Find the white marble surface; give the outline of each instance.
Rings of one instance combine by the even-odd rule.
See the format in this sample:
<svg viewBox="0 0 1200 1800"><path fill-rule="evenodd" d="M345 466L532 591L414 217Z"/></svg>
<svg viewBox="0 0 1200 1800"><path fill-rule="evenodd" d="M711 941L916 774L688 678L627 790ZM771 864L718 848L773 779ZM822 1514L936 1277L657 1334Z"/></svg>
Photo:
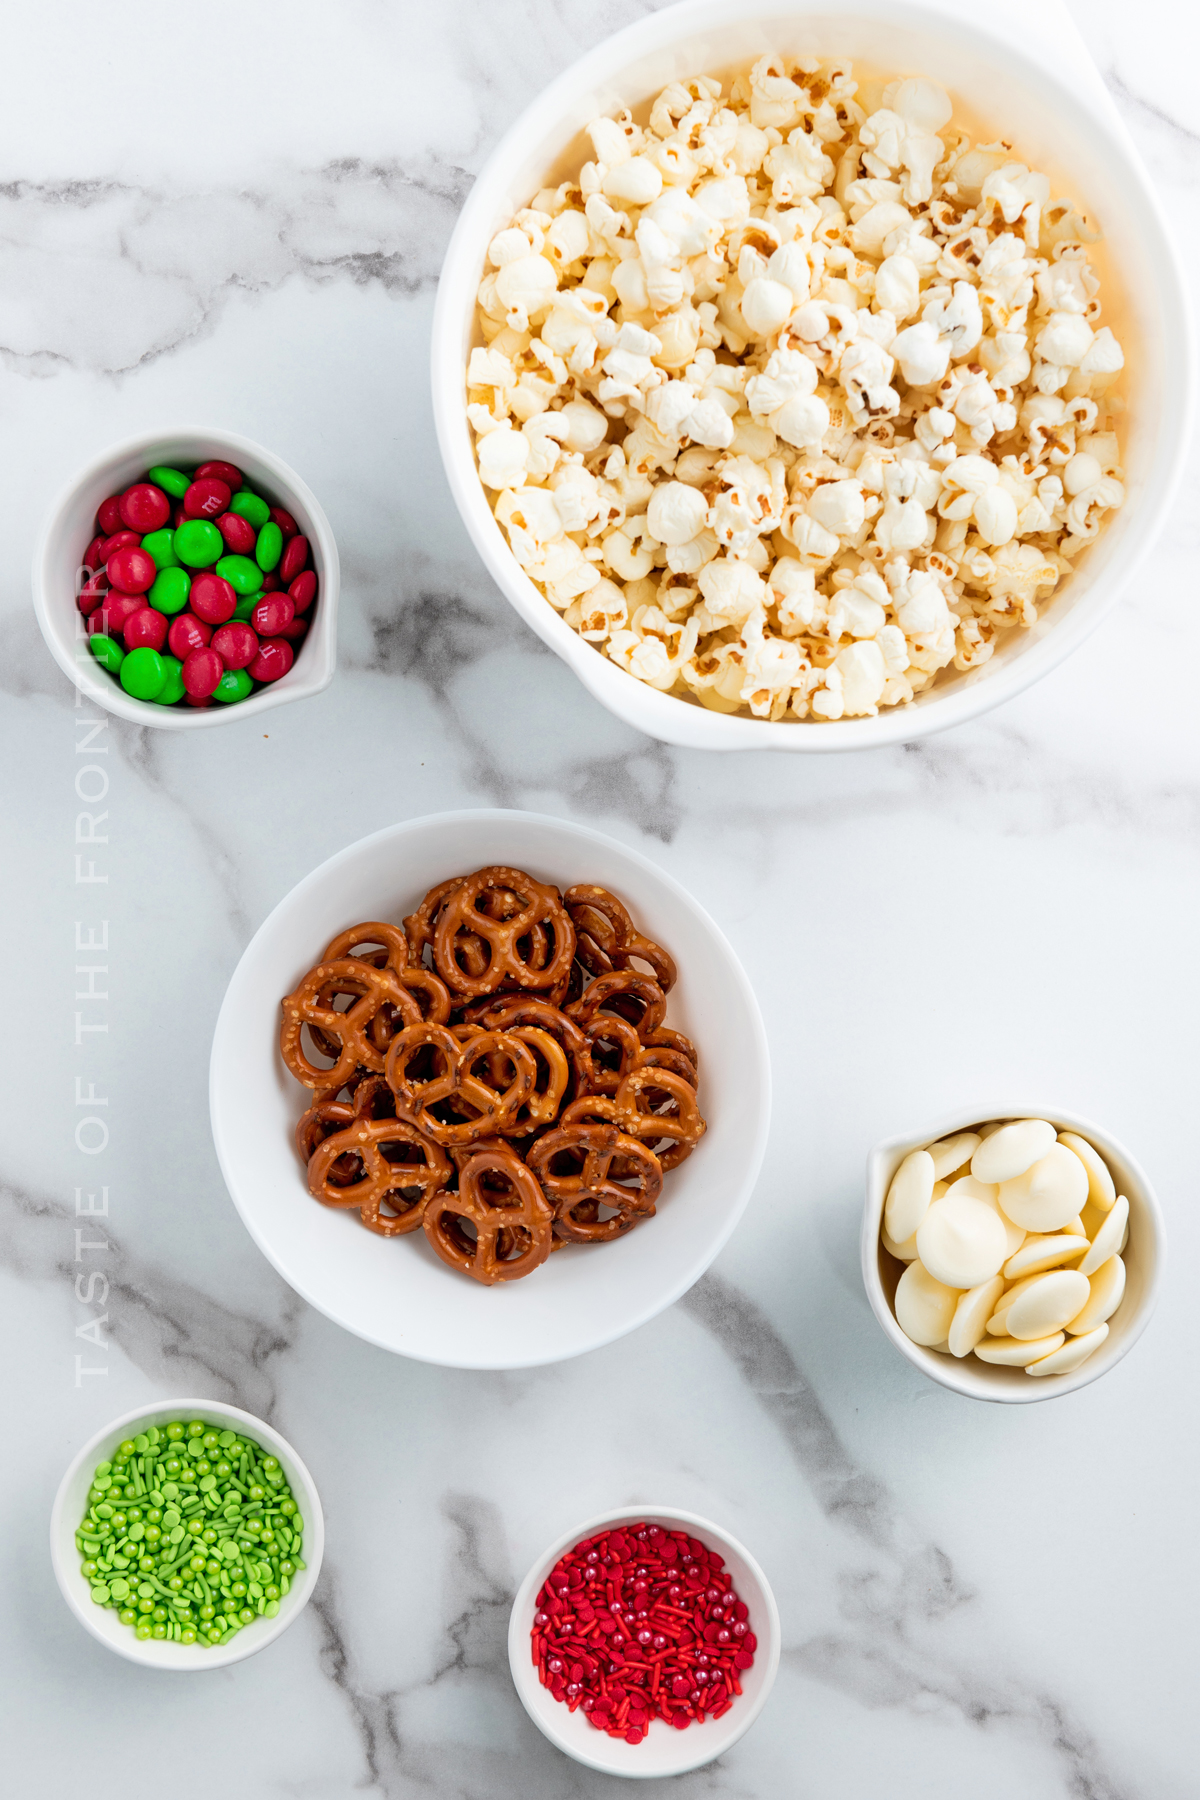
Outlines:
<svg viewBox="0 0 1200 1800"><path fill-rule="evenodd" d="M8 1452L3 1459L5 1786L25 1796L379 1795L391 1800L600 1800L617 1786L558 1757L525 1720L508 1681L503 1635L513 1586L540 1546L589 1512L659 1496L722 1520L751 1546L775 1584L786 1631L780 1682L760 1723L722 1763L675 1784L686 1799L1183 1800L1195 1794L1196 1426L1188 1271L1200 1254L1193 1169L1200 771L1195 725L1194 467L1173 524L1123 607L1057 674L976 726L920 745L848 759L722 758L670 751L615 724L519 624L482 574L449 502L428 416L426 346L438 260L471 175L522 103L587 44L647 10L650 0L416 0L89 7L9 9L0 156L0 415L4 459L1 897L24 984L0 1047L3 1330ZM483 802L581 816L654 854L723 922L760 992L774 1049L779 1104L761 1189L732 1244L690 1299L623 1343L567 1365L509 1377L443 1372L371 1350L305 1308L259 1256L226 1196L209 1140L205 1083L210 1033L227 977L255 924L305 871L351 839L402 816ZM35 629L26 570L46 498L74 465L135 428L209 418L271 444L304 474L329 509L345 566L340 669L327 694L253 722L177 737L111 726L105 886L74 884L76 708ZM1101 1119L1145 1161L1169 1215L1173 1268L1159 1316L1130 1357L1104 1381L1060 1403L1002 1410L960 1400L924 1381L884 1341L860 1289L856 1244L864 1153L873 1140L948 1108L1019 1088ZM274 1420L307 1458L327 1503L328 1554L317 1601L262 1657L194 1680L156 1676L119 1662L80 1632L54 1590L45 1541L50 1497L74 1447L119 1410L184 1392L230 1398ZM1076 21L1177 222L1191 268L1200 216L1196 29L1177 0L1072 0ZM108 1246L74 1262L75 1190L109 1186ZM75 1076L107 1097L108 1149L76 1150ZM75 965L107 962L108 1001L77 1003ZM112 1282L106 1307L80 1305L73 1278L93 1264ZM109 955L75 954L74 923L108 919ZM73 1041L75 1010L109 1031ZM77 1334L103 1310L103 1350Z"/></svg>

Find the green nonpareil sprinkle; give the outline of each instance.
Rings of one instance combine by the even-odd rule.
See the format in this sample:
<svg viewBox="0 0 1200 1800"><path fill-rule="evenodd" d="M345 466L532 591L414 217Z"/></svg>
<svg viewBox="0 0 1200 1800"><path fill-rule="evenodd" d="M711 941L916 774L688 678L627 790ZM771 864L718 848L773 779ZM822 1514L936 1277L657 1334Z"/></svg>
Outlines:
<svg viewBox="0 0 1200 1800"><path fill-rule="evenodd" d="M87 1579L94 1602L125 1614L138 1637L180 1642L184 1630L202 1647L227 1643L245 1626L239 1614L276 1617L280 1602L267 1594L287 1595L291 1584L280 1563L300 1572L301 1515L280 1467L266 1468L267 1451L227 1429L217 1434L218 1448L204 1449L199 1440L216 1426L181 1420L166 1428L152 1427L125 1442L93 1474L87 1510L75 1535L76 1549L92 1573ZM185 1464L177 1478L159 1481L160 1459L173 1455ZM233 1583L247 1584L241 1600L232 1594ZM204 1457L211 1467L201 1476L194 1467ZM215 1473L218 1462L232 1469L227 1477ZM212 1607L212 1616L202 1619L199 1610ZM168 1585L173 1578L182 1583L178 1592ZM204 1570L190 1567L203 1556ZM263 1529L247 1530L250 1519ZM204 1531L186 1529L190 1520ZM119 1514L120 1532L111 1522ZM290 1517L281 1509L291 1503Z"/></svg>

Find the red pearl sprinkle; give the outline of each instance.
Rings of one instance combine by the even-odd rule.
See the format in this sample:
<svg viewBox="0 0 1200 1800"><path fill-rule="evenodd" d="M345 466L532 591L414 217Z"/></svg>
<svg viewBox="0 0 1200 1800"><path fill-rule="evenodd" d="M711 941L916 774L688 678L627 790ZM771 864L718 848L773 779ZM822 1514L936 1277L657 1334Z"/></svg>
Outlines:
<svg viewBox="0 0 1200 1800"><path fill-rule="evenodd" d="M166 525L170 516L170 502L163 490L149 481L133 484L121 497L119 507L120 517L125 526L132 531L142 534L155 531Z"/></svg>
<svg viewBox="0 0 1200 1800"><path fill-rule="evenodd" d="M593 1727L632 1744L640 1743L655 1718L678 1729L724 1714L742 1691L738 1675L752 1665L757 1642L748 1625L748 1607L737 1595L720 1556L686 1534L642 1521L581 1541L555 1565L538 1595L531 1641L532 1657L543 1685L572 1711L581 1708ZM725 1643L716 1641L728 1618L744 1626L743 1636Z"/></svg>
<svg viewBox="0 0 1200 1800"><path fill-rule="evenodd" d="M253 555L257 539L255 532L249 521L237 514L226 512L218 516L214 521L221 533L229 552L248 556Z"/></svg>

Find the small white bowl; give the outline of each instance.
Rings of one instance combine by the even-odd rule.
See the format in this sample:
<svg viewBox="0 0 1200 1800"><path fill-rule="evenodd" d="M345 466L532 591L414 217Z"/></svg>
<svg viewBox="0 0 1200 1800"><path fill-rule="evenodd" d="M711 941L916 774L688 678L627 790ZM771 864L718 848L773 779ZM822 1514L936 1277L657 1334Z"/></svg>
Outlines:
<svg viewBox="0 0 1200 1800"><path fill-rule="evenodd" d="M563 1535L538 1558L522 1582L511 1610L508 1641L510 1667L519 1698L536 1726L559 1749L579 1763L611 1775L647 1779L678 1775L705 1765L729 1750L758 1719L778 1672L782 1632L776 1602L763 1571L744 1546L718 1526L690 1512L653 1506L613 1510L596 1516ZM538 1591L561 1556L581 1540L595 1535L604 1528L633 1524L641 1521L687 1532L723 1557L739 1597L749 1608L749 1624L758 1641L753 1664L742 1676L743 1692L723 1716L678 1731L657 1720L652 1723L641 1743L634 1746L591 1727L581 1709L573 1713L543 1687L531 1659L531 1635Z"/></svg>
<svg viewBox="0 0 1200 1800"><path fill-rule="evenodd" d="M349 846L299 883L260 927L232 976L216 1027L210 1069L210 1105L215 1146L228 1189L251 1235L285 1280L329 1318L372 1343L421 1361L466 1368L515 1368L554 1362L610 1342L656 1316L696 1282L730 1236L749 1200L764 1152L770 1109L769 1053L757 1002L732 948L713 921L678 883L639 852L578 824L530 813L487 810L443 814L394 826ZM515 865L562 887L585 881L609 886L625 901L642 930L671 950L680 976L668 999L667 1024L689 1035L701 1053L699 1101L709 1129L693 1154L666 1179L656 1215L623 1238L600 1246L567 1246L524 1279L486 1288L446 1267L420 1232L387 1241L361 1227L356 1213L325 1208L310 1197L294 1144L294 1126L311 1098L286 1069L279 1052L280 1001L315 962L332 935L361 920L401 920L439 880L491 864Z"/></svg>
<svg viewBox="0 0 1200 1800"><path fill-rule="evenodd" d="M1063 1396L1085 1386L1107 1373L1126 1355L1145 1329L1156 1305L1165 1262L1165 1227L1160 1204L1143 1170L1121 1143L1091 1121L1053 1107L1003 1105L956 1112L917 1132L881 1142L870 1153L867 1166L867 1192L861 1234L861 1269L870 1305L888 1338L916 1367L943 1386L971 1398L1007 1403L1032 1403ZM906 1155L943 1137L984 1122L1021 1118L1047 1119L1059 1131L1074 1131L1092 1143L1108 1164L1119 1192L1130 1201L1128 1244L1123 1254L1128 1276L1122 1303L1109 1321L1108 1337L1075 1373L1033 1379L1019 1369L986 1364L971 1354L961 1359L917 1345L900 1329L893 1308L895 1290L903 1267L884 1249L880 1236L884 1205L893 1174Z"/></svg>
<svg viewBox="0 0 1200 1800"><path fill-rule="evenodd" d="M771 5L759 0L684 0L617 32L574 63L527 108L493 151L462 209L441 272L432 337L431 375L438 440L453 497L488 571L521 618L568 664L597 700L630 726L669 743L706 750L767 749L820 753L910 742L980 715L1046 674L1083 641L1114 605L1144 559L1170 509L1189 444L1193 372L1189 299L1159 200L1120 121L1088 84L1021 53L1007 37L914 0L846 0L846 4ZM574 176L592 153L582 129L598 115L643 104L669 82L711 72L727 75L768 52L847 57L871 70L929 76L945 85L961 111L980 122L976 136L1013 141L1016 155L1053 176L1055 193L1072 196L1105 231L1104 313L1126 350L1125 503L1029 631L1017 630L980 670L942 680L910 705L833 723L767 721L721 714L661 692L629 675L568 627L516 561L481 486L466 409L465 371L471 345L481 342L474 306L490 240L541 188Z"/></svg>
<svg viewBox="0 0 1200 1800"><path fill-rule="evenodd" d="M32 580L35 609L42 635L60 668L83 693L110 712L137 724L172 730L202 729L245 718L322 691L332 680L336 662L336 625L340 577L336 544L326 515L310 489L286 463L263 447L239 435L214 428L184 427L141 434L106 451L73 477L51 507L35 549ZM76 604L78 570L94 532L94 517L100 504L157 465L191 468L214 458L232 461L275 503L291 513L308 540L319 585L310 627L287 674L237 704L206 707L164 706L132 697L90 654L85 621Z"/></svg>
<svg viewBox="0 0 1200 1800"><path fill-rule="evenodd" d="M58 1488L51 1514L50 1545L54 1573L64 1599L83 1627L108 1649L130 1661L164 1671L188 1673L213 1669L243 1660L269 1645L296 1620L311 1596L322 1563L325 1521L312 1475L287 1441L267 1423L238 1408L212 1400L185 1398L137 1409L117 1418L90 1439L71 1462ZM88 1506L87 1497L96 1465L111 1458L120 1443L142 1431L178 1420L202 1419L218 1428L234 1430L260 1444L278 1459L304 1520L301 1556L307 1567L295 1577L274 1618L261 1617L237 1633L228 1644L205 1647L161 1640L139 1640L133 1629L120 1623L116 1611L92 1601L89 1584L80 1571L81 1560L73 1539Z"/></svg>

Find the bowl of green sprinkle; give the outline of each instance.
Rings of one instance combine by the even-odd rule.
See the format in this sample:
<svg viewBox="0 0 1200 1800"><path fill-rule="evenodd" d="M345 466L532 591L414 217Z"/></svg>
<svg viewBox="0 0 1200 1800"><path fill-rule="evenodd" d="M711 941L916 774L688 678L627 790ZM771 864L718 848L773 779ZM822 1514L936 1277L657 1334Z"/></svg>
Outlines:
<svg viewBox="0 0 1200 1800"><path fill-rule="evenodd" d="M198 1399L181 1399L125 1414L97 1433L77 1454L61 1481L51 1515L51 1558L60 1590L81 1625L110 1650L140 1665L185 1672L222 1666L255 1654L277 1637L299 1616L315 1585L323 1554L324 1524L319 1498L309 1471L286 1440L268 1424L231 1405Z"/></svg>

